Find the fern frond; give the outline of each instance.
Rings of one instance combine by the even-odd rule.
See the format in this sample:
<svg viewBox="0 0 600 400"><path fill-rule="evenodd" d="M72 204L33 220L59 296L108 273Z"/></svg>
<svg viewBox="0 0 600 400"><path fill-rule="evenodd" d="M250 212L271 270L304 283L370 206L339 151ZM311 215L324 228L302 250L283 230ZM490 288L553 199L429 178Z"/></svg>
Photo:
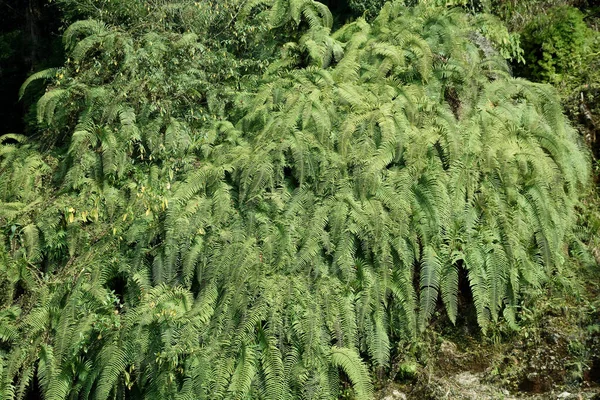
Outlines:
<svg viewBox="0 0 600 400"><path fill-rule="evenodd" d="M63 41L65 48L69 51L73 50L79 42L78 37L82 35L86 37L92 37L101 33L106 32L106 25L100 21L90 19L88 20L84 20L78 21L70 25L65 31L63 35Z"/></svg>
<svg viewBox="0 0 600 400"><path fill-rule="evenodd" d="M440 261L436 253L434 248L430 246L426 246L423 252L422 264L420 274L420 292L419 297L420 301L419 322L419 327L422 332L424 330L429 320L433 314L438 297L440 282L440 275L442 268Z"/></svg>
<svg viewBox="0 0 600 400"><path fill-rule="evenodd" d="M350 349L346 348L332 347L330 355L331 359L331 363L335 366L343 369L350 379L356 392L357 399L370 399L373 395L373 388L366 368L362 361L356 352Z"/></svg>
<svg viewBox="0 0 600 400"><path fill-rule="evenodd" d="M21 86L19 90L19 99L22 99L28 87L32 82L43 79L54 79L58 72L59 68L50 68L35 73L28 77L25 81Z"/></svg>

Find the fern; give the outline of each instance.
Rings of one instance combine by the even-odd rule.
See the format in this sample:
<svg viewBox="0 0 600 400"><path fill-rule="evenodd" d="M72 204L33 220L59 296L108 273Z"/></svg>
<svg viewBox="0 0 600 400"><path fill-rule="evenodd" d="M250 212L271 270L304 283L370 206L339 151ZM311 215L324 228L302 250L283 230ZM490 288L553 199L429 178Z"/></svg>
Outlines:
<svg viewBox="0 0 600 400"><path fill-rule="evenodd" d="M367 399L372 397L373 391L366 369L357 354L347 349L334 347L331 351L331 358L333 365L342 368L354 385L358 399Z"/></svg>
<svg viewBox="0 0 600 400"><path fill-rule="evenodd" d="M440 281L441 264L434 249L430 247L426 247L423 252L423 256L422 265L420 273L420 301L419 324L421 330L424 330L428 321L433 313L438 296Z"/></svg>
<svg viewBox="0 0 600 400"><path fill-rule="evenodd" d="M565 122L554 93L546 87L509 77L507 64L472 41L473 17L454 9L387 3L371 24L360 18L332 33L332 15L323 4L310 0L223 1L211 8L206 2L170 1L145 5L136 1L103 20L94 7L85 12L96 18L77 22L64 32L68 63L59 71L36 74L29 79L55 79L36 105L43 145L19 135L0 137L0 278L4 301L13 311L0 314L0 337L7 349L0 353L2 395L21 397L36 380L45 398L244 399L337 398L345 376L359 399L373 397L369 365L381 372L390 366L393 343L419 335L442 306L453 323L463 310L459 306L459 275L465 272L482 332L504 317L516 329L521 302L567 268L565 245L573 235L578 197L588 180L588 162L572 128Z"/></svg>
<svg viewBox="0 0 600 400"><path fill-rule="evenodd" d="M19 99L22 99L27 89L32 82L42 79L52 79L56 77L58 69L54 68L43 70L35 73L28 77L22 85L19 91Z"/></svg>

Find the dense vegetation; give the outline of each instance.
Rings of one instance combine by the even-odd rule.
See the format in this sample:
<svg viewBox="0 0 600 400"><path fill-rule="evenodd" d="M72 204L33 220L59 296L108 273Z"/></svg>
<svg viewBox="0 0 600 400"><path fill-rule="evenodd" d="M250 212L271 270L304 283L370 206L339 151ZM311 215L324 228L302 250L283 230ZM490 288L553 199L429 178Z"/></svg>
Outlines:
<svg viewBox="0 0 600 400"><path fill-rule="evenodd" d="M324 3L311 0L224 0L220 1L56 0L66 28L61 36L65 59L60 67L38 70L24 82L19 95L31 107L26 134L8 133L0 137L0 398L92 399L249 399L336 398L349 391L359 400L373 397L373 381L387 372L400 340L416 340L435 317L455 323L459 314L471 312L483 335L499 327L518 330L523 304L556 284L568 285L578 263L591 259L577 223L580 199L589 189L590 159L582 138L563 115L561 103L568 96L550 86L513 77L510 64L527 61L527 77L556 84L582 59L565 60L564 55L586 44L581 57L595 58L588 45L594 33L577 10L551 12L543 18L565 18L557 34L535 28L540 21L522 25L524 46L491 11L511 22L508 9L483 2L403 2L351 1L335 16ZM525 50L548 36L553 38L541 56ZM570 27L582 33L566 41L560 32Z"/></svg>

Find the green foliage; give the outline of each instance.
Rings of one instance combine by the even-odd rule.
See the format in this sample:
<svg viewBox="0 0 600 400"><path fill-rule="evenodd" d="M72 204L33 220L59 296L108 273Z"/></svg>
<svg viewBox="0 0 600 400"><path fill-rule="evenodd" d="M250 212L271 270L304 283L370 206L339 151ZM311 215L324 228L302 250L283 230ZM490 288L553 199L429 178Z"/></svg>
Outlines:
<svg viewBox="0 0 600 400"><path fill-rule="evenodd" d="M505 59L517 63L525 63L523 56L525 52L521 46L521 38L519 34L509 32L506 26L496 17L491 14L485 13L476 14L474 18L481 34L489 43L485 43L480 44L484 49L484 51L491 52L496 51ZM480 38L476 37L477 42L483 42Z"/></svg>
<svg viewBox="0 0 600 400"><path fill-rule="evenodd" d="M585 4L585 2L574 0L491 0L488 11L502 19L510 30L519 32L533 19L547 13L549 9L559 6L572 6Z"/></svg>
<svg viewBox="0 0 600 400"><path fill-rule="evenodd" d="M583 20L585 14L572 7L563 6L550 9L547 14L541 14L526 25L523 32L523 40L526 60L525 71L528 77L539 81L558 82L564 79L563 75L572 74L576 71L587 68L592 50L598 43L596 36Z"/></svg>
<svg viewBox="0 0 600 400"><path fill-rule="evenodd" d="M349 7L355 15L363 16L369 20L376 16L381 8L385 2L384 0L348 0L348 5Z"/></svg>
<svg viewBox="0 0 600 400"><path fill-rule="evenodd" d="M358 400L372 397L369 367L380 370L389 366L391 347L400 338L413 338L427 327L441 300L451 321L458 315L459 276L468 277L481 330L503 317L514 327L524 293L537 291L552 276L567 268L565 247L572 240L578 194L587 183L587 158L562 114L554 92L546 86L512 78L501 54L486 51L473 37L473 17L454 9L387 3L371 25L361 18L331 34L332 16L326 6L310 0L225 1L231 8L185 1L161 2L138 17L126 10L111 20L92 10L63 33L69 61L61 68L32 76L51 80L37 104L38 128L43 145L14 134L0 138L0 238L0 277L7 306L0 315L1 389L6 398L20 398L35 381L46 398L331 399L342 393L341 379L351 384ZM223 32L221 41L205 33Z"/></svg>
<svg viewBox="0 0 600 400"><path fill-rule="evenodd" d="M600 113L596 99L600 90L599 79L600 53L596 51L600 43L600 38L593 14L584 15L581 11L566 5L551 7L555 2L547 3L536 1L526 3L533 7L537 7L537 12L527 17L521 23L523 46L527 55L527 64L516 68L516 72L533 80L550 83L556 87L569 117L588 142L596 159L600 154L600 147L598 143L598 120Z"/></svg>

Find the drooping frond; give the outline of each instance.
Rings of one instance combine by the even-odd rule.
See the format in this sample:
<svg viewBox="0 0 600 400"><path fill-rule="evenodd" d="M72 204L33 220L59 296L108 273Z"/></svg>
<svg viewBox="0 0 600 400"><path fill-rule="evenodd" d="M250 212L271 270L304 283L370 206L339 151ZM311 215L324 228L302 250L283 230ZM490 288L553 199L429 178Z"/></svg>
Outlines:
<svg viewBox="0 0 600 400"><path fill-rule="evenodd" d="M33 82L38 80L45 79L51 79L55 78L58 70L57 68L50 68L35 73L28 77L25 81L21 86L19 92L19 99L23 98L28 86Z"/></svg>
<svg viewBox="0 0 600 400"><path fill-rule="evenodd" d="M350 350L342 348L333 347L331 351L331 358L333 365L342 368L354 385L356 393L358 399L368 399L372 397L373 391L367 371L359 356Z"/></svg>

